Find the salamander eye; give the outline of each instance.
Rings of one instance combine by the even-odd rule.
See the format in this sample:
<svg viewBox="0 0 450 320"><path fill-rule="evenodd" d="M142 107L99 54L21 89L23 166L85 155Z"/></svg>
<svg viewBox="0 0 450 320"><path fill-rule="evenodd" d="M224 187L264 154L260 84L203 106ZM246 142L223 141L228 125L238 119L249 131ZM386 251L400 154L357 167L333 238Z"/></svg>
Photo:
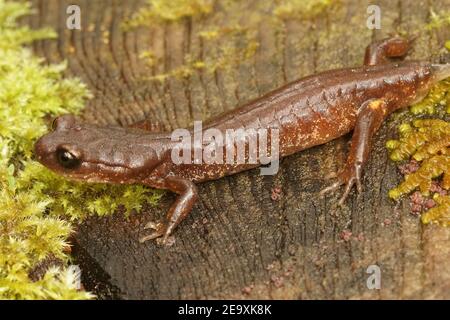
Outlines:
<svg viewBox="0 0 450 320"><path fill-rule="evenodd" d="M60 165L65 168L68 169L73 169L79 166L81 162L81 160L73 153L63 148L57 150L57 159Z"/></svg>

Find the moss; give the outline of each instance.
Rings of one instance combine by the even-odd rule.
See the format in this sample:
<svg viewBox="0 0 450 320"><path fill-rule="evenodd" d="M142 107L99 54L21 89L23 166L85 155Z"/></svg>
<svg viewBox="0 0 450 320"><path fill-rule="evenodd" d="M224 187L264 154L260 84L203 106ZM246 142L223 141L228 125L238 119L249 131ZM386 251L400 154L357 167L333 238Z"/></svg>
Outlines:
<svg viewBox="0 0 450 320"><path fill-rule="evenodd" d="M147 0L147 5L136 13L133 17L125 21L123 25L126 30L128 30L142 26L147 26L163 22L175 22L188 17L195 17L209 14L213 8L213 0L173 0L169 1L165 0Z"/></svg>
<svg viewBox="0 0 450 320"><path fill-rule="evenodd" d="M429 30L439 29L443 27L448 26L450 25L450 12L442 12L438 14L433 10L431 10L430 13L430 18L431 22L426 25L426 29Z"/></svg>
<svg viewBox="0 0 450 320"><path fill-rule="evenodd" d="M417 161L421 161L435 154L445 148L445 145L441 146L443 142L448 140L450 136L450 123L437 119L429 119L427 120L417 120L413 122L413 127L408 124L401 125L399 129L400 139L398 140L391 140L387 142L387 148L390 149L390 158L394 161L401 161L406 160L412 157Z"/></svg>
<svg viewBox="0 0 450 320"><path fill-rule="evenodd" d="M403 125L400 131L400 139L387 141L387 147L390 151L390 156L393 161L405 161L411 158L421 163L418 170L405 176L405 180L400 185L389 192L389 196L394 199L398 199L402 196L411 192L418 188L425 195L429 195L430 190L433 179L437 178L444 175L444 181L443 185L444 189L448 189L447 183L445 183L448 179L447 175L450 173L450 160L448 148L450 145L450 123L439 119L427 119L413 121L413 126L407 125Z"/></svg>
<svg viewBox="0 0 450 320"><path fill-rule="evenodd" d="M406 176L405 180L396 188L390 190L389 195L392 199L399 199L402 195L407 194L419 188L423 195L429 196L433 180L434 179L444 175L444 181L449 181L449 177L447 176L450 172L450 157L447 155L435 155L423 161L420 167L417 171ZM443 187L447 190L449 186L444 182Z"/></svg>
<svg viewBox="0 0 450 320"><path fill-rule="evenodd" d="M419 119L410 124L402 124L399 128L399 139L387 141L387 147L390 151L390 156L393 161L400 162L411 161L406 166L405 179L401 184L389 192L390 198L397 199L418 189L420 193L416 192L411 195L412 207L413 212L425 211L422 215L422 222L426 224L433 222L446 226L450 225L449 213L450 207L450 197L446 195L450 187L450 122L438 119ZM410 112L415 115L433 115L445 118L445 113L450 113L450 78L438 83L432 88L426 98L410 107ZM438 14L431 10L431 21L426 27L427 31L437 29L450 25L450 14L446 12ZM422 197L427 197L423 203Z"/></svg>
<svg viewBox="0 0 450 320"><path fill-rule="evenodd" d="M414 114L435 114L439 106L442 106L446 108L447 113L450 113L450 79L447 79L440 82L433 87L430 92L425 99L410 107L410 111Z"/></svg>
<svg viewBox="0 0 450 320"><path fill-rule="evenodd" d="M388 141L386 145L390 152L390 158L394 161L398 162L414 160L418 165L417 169L406 173L404 181L397 187L389 191L389 196L393 199L397 199L418 189L423 196L433 198L437 206L428 210L422 214L422 223L434 222L442 225L449 226L450 197L440 194L437 190L445 192L450 189L450 122L439 119L418 119L410 123L404 123L399 128L399 139ZM436 85L425 99L419 103L411 107L411 111L415 114L422 113L432 114L437 112L440 106L448 108L448 92L450 92L449 78Z"/></svg>
<svg viewBox="0 0 450 320"><path fill-rule="evenodd" d="M249 13L245 9L248 4L243 1L237 1L231 0L218 2L216 4L218 10L207 11L208 15L208 19L202 20L203 29L195 34L201 42L204 49L202 57L189 54L186 55L182 64L173 68L166 72L156 74L148 79L162 82L172 78L183 79L191 76L197 72L204 72L211 74L219 70L223 70L228 71L232 68L249 61L256 53L259 47L259 42L256 40L257 36L258 24L263 16L271 20L270 2L262 1L258 3L256 12ZM160 61L152 50L147 50L142 52L140 56L145 60L150 67L157 67ZM138 24L154 27L156 22L161 23L171 22L173 20L161 19L157 19L154 23L148 24ZM146 10L151 10L147 7L139 11ZM207 12L201 11L204 15Z"/></svg>
<svg viewBox="0 0 450 320"><path fill-rule="evenodd" d="M139 58L145 60L148 66L151 67L155 66L159 61L154 52L150 50L147 50L140 53Z"/></svg>
<svg viewBox="0 0 450 320"><path fill-rule="evenodd" d="M256 34L258 19L264 12L259 12L250 14L244 9L247 4L243 1L228 0L215 3L219 10L213 10L212 1L190 1L178 0L179 4L174 12L171 4L160 5L158 1L149 1L147 5L135 14L132 19L126 20L124 24L127 30L140 26L154 27L159 24L172 23L186 17L208 16L208 21L202 20L205 29L200 31L195 35L210 48L205 57L197 57L187 54L182 64L166 72L156 74L148 79L163 82L171 78L183 79L191 76L195 73L201 71L211 74L219 70L228 70L251 59L257 51L259 44L256 40ZM157 67L160 60L152 50L146 50L141 53L140 57L145 60L150 67ZM177 15L178 9L184 6L191 8L183 11L187 15ZM261 1L258 6L267 8L269 2ZM218 22L226 16L230 18L224 23ZM223 25L220 29L217 25Z"/></svg>
<svg viewBox="0 0 450 320"><path fill-rule="evenodd" d="M155 204L164 192L157 190L151 190L140 185L126 186L120 185L98 184L88 184L80 182L72 182L48 170L40 164L36 162L29 162L19 174L16 181L17 186L20 192L31 194L37 199L46 201L49 216L65 216L71 220L82 219L89 215L96 215L103 216L115 211L120 208L125 209L125 214L129 214L134 210L139 211L145 203Z"/></svg>
<svg viewBox="0 0 450 320"><path fill-rule="evenodd" d="M432 208L426 212L422 215L421 220L424 224L432 223L433 222L437 223L446 227L450 227L450 196L442 196L435 194L433 198L438 205L434 208Z"/></svg>
<svg viewBox="0 0 450 320"><path fill-rule="evenodd" d="M274 15L282 19L290 19L294 18L299 19L311 19L316 17L321 14L332 6L337 4L340 2L336 0L279 0L273 12Z"/></svg>
<svg viewBox="0 0 450 320"><path fill-rule="evenodd" d="M236 34L230 33L226 36L218 33L217 38L209 36L212 34L210 32L205 38L205 34L201 35L207 40L217 42L217 46L213 53L208 56L204 59L196 59L189 55L186 55L184 64L165 73L161 73L148 78L150 80L154 80L162 82L170 78L186 78L191 76L197 71L202 70L210 74L212 74L218 70L228 70L248 60L254 56L259 46L258 42L244 31ZM238 38L244 42L244 47L239 47L235 45L235 41L239 41ZM154 59L150 59L148 63L150 66Z"/></svg>
<svg viewBox="0 0 450 320"><path fill-rule="evenodd" d="M214 8L211 1L201 0L192 1L184 0L179 0L171 2L162 0L149 0L147 5L136 13L131 19L125 21L124 25L127 30L140 26L153 27L158 24L174 22L186 17L208 16L198 25L204 25L204 29L197 33L197 37L202 41L202 50L205 56L197 57L187 54L182 64L168 71L156 74L148 79L162 82L172 78L182 79L189 77L198 72L214 73L219 70L229 71L234 68L249 61L257 52L260 45L257 39L259 24L263 21L272 25L273 29L278 29L285 19L297 18L304 19L313 19L340 2L336 0L298 0L260 1L252 4L252 12L248 10L246 1L226 0L215 2ZM151 50L142 52L141 57L146 60L149 67L157 67L159 61Z"/></svg>
<svg viewBox="0 0 450 320"><path fill-rule="evenodd" d="M104 215L112 212L119 207L124 207L126 212L140 209L143 203L156 201L161 193L138 186L117 186L91 185L69 182L51 172L33 160L33 142L48 130L46 117L67 113L78 113L84 106L86 100L90 95L85 85L76 79L63 79L62 74L66 64L50 65L44 64L42 59L36 57L23 45L37 39L55 38L54 32L49 30L33 30L16 25L16 19L31 12L29 4L0 0L0 84L0 299L84 299L93 298L92 294L79 289L79 273L75 267L69 265L68 246L67 240L72 231L71 221L93 214ZM63 262L63 266L50 268L37 280L29 276L32 270L50 257L55 257Z"/></svg>

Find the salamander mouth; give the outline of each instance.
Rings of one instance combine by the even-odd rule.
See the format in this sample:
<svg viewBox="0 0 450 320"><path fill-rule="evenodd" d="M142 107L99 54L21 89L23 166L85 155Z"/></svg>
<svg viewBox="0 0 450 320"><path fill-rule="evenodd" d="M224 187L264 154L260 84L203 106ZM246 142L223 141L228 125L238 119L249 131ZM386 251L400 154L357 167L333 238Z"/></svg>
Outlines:
<svg viewBox="0 0 450 320"><path fill-rule="evenodd" d="M91 175L86 175L78 174L80 175L75 174L65 173L63 175L70 180L79 182L96 183L109 183L109 181L98 177L99 176Z"/></svg>
<svg viewBox="0 0 450 320"><path fill-rule="evenodd" d="M59 168L57 171L64 176L69 179L75 181L91 183L129 183L127 178L126 177L131 175L131 169L125 166L121 166L119 165L113 166L101 163L91 162L84 162L85 167L78 170L74 170L72 171ZM90 171L88 173L82 171Z"/></svg>

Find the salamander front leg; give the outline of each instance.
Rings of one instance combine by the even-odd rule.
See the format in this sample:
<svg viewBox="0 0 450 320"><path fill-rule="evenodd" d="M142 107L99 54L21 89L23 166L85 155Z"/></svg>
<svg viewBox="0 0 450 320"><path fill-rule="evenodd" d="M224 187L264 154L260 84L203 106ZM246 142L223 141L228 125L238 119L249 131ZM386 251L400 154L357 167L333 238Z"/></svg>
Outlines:
<svg viewBox="0 0 450 320"><path fill-rule="evenodd" d="M374 135L387 115L387 105L385 100L370 100L364 103L359 110L357 120L352 139L351 146L347 162L343 171L338 174L336 182L321 191L320 194L322 196L328 192L332 192L338 189L341 185L345 185L344 193L339 201L339 205L343 204L348 196L353 186L356 184L358 192L362 191L361 177L363 169L369 157L371 146L371 142Z"/></svg>
<svg viewBox="0 0 450 320"><path fill-rule="evenodd" d="M144 229L154 229L155 231L148 236L145 236L140 239L141 243L146 241L158 238L158 243L164 244L168 244L169 238L176 227L191 211L198 197L197 189L195 185L192 181L176 177L167 177L165 181L166 188L173 192L180 194L169 210L165 221L160 223L155 223L151 222L146 225Z"/></svg>

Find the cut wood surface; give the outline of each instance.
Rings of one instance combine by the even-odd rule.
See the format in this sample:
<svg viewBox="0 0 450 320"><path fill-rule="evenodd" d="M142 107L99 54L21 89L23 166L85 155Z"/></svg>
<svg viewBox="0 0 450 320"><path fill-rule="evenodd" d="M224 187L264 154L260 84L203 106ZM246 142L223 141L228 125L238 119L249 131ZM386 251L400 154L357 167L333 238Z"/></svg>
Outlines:
<svg viewBox="0 0 450 320"><path fill-rule="evenodd" d="M152 242L139 243L137 239L147 233L142 229L146 222L164 217L175 195L167 193L156 207L147 206L141 214L132 214L128 220L119 212L108 217L90 218L77 227L73 251L75 261L82 268L85 288L104 298L134 299L225 298L314 299L368 298L372 299L431 298L450 298L450 229L437 226L424 226L417 217L411 215L408 199L396 204L386 195L401 179L395 164L389 160L384 142L395 136L399 122L392 117L381 128L374 141L374 149L363 180L364 192L358 196L354 191L342 208L337 207L340 191L321 200L317 192L329 183L324 177L340 169L344 164L350 135L283 159L278 175L261 177L257 169L199 185L200 199L187 219L176 229L176 243L167 249ZM257 23L257 40L259 47L254 56L233 67L212 72L197 70L184 79L172 77L163 82L148 80L150 76L168 72L182 65L186 55L205 58L213 48L197 36L207 23L224 24L233 17L221 16L185 19L175 23L159 23L151 27L124 32L121 23L146 3L140 0L33 0L38 13L24 21L34 28L50 26L58 32L58 40L37 42L34 51L52 62L69 61L68 75L78 76L88 85L95 97L87 104L83 119L93 123L126 125L147 118L156 119L172 129L189 125L195 120L203 120L235 107L295 79L324 70L361 64L366 44L399 31L420 34L408 59L426 59L438 62L450 62L448 54L442 53L443 43L450 38L449 27L427 31L424 26L430 22L430 9L440 12L450 10L450 0L429 0L341 1L341 5L310 19L287 19L275 27L263 19ZM81 8L82 30L66 29L66 7L77 3ZM366 25L368 4L379 4L382 15L382 30L369 30ZM366 284L369 265L378 265L381 271L381 290L369 290ZM140 56L144 50L152 50L160 60L152 67ZM245 0L245 13L257 12L261 2ZM279 185L282 191L280 200L271 200L272 189Z"/></svg>

